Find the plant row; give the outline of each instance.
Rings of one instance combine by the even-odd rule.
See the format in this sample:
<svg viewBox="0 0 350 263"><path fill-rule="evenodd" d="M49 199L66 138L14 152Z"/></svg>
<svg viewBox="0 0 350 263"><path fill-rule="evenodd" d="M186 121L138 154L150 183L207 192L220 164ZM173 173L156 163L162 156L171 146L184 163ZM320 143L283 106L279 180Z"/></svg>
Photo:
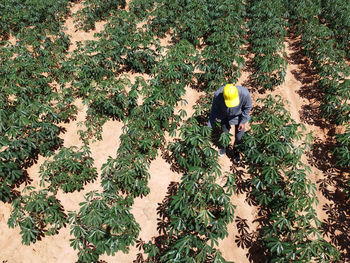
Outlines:
<svg viewBox="0 0 350 263"><path fill-rule="evenodd" d="M317 217L314 207L318 202L315 192L317 187L307 178L311 169L302 163L301 157L310 146L311 134L307 135L304 141L303 126L292 120L290 113L285 110L284 105L280 97L268 96L257 101L260 105L255 106L250 131L245 134L242 148L247 160L248 172L251 176L251 193L266 217L259 232L258 241L262 246L262 251L269 262L288 262L292 261L305 262L310 262L314 260L318 262L332 262L339 259L338 251L323 239L320 231L321 223Z"/></svg>
<svg viewBox="0 0 350 263"><path fill-rule="evenodd" d="M346 53L347 59L350 59L350 7L349 3L345 0L326 1L321 1L321 6L322 10L320 16L320 21L333 31L334 37L339 45L339 49L343 49Z"/></svg>
<svg viewBox="0 0 350 263"><path fill-rule="evenodd" d="M124 0L109 1L99 0L86 0L82 2L83 8L79 9L78 12L73 15L75 19L77 29L78 28L87 31L94 29L96 23L104 20L108 20L112 13L120 9L124 9L126 5L126 1Z"/></svg>
<svg viewBox="0 0 350 263"><path fill-rule="evenodd" d="M149 1L140 0L132 2L131 6L135 13L141 17L149 17L149 28L159 37L165 37L168 33L174 43L183 40L188 41L201 51L201 60L197 67L198 69L195 75L197 80L196 88L198 89L214 91L224 80L232 82L239 76L240 68L242 68L244 63L242 56L245 53L241 46L246 42L244 38L245 14L246 16L245 6L242 1L225 0L215 1L211 0L179 1L159 0ZM147 10L143 12L139 11L140 9Z"/></svg>
<svg viewBox="0 0 350 263"><path fill-rule="evenodd" d="M225 177L225 184L220 186L217 182L221 174L221 169L217 159L217 151L211 146L211 128L205 126L201 126L194 115L183 124L180 129L180 138L169 145L170 156L173 161L173 165L179 168L183 173L180 184L164 206L162 213L163 220L158 227L163 230L162 241L157 244L150 242L143 244L143 248L148 255L148 260L152 262L226 262L221 253L217 248L219 240L228 236L227 224L233 221L235 206L231 203L230 198L234 191L234 184L235 180L233 174L227 174Z"/></svg>
<svg viewBox="0 0 350 263"><path fill-rule="evenodd" d="M110 99L107 95L111 90L109 86L104 89L104 85L112 75L126 70L138 72L149 72L152 78L148 83L139 78L131 88L130 94L134 100L131 108L121 104L116 107L123 112L127 109L128 115L124 119L123 133L120 138L121 143L115 159L110 158L102 168L102 184L104 191L97 199L99 203L108 201L107 195L113 195L116 201L110 201L108 208L94 205L96 198L88 197L78 213L69 213L69 220L73 227L71 233L75 236L71 243L74 248L79 250L78 256L80 261L96 261L99 255L105 253L109 254L121 250L126 252L129 245L133 243L139 232L139 227L133 217L128 212L133 202L133 198L147 195L149 191L147 184L150 175L147 171L151 160L156 157L158 148L164 143L164 132L173 133L182 117L184 117L184 111L180 111L180 116L174 115L174 109L181 99L185 92L184 87L191 83L194 67L198 62L198 55L192 45L185 40L178 39L174 45L168 47L166 55L158 60L152 59L154 52L147 47L151 40L148 35L129 27L124 29L124 25L128 25L130 14L122 11L114 14L112 22L107 24L104 31L99 35L99 41L88 43L84 48L87 52L80 57L80 53L76 56L83 70L78 73L80 78L73 85L78 88L78 93L89 106L88 114L94 122L91 128L102 127L103 122L99 122L95 115L114 117L105 112L101 112ZM207 51L206 58L218 63L222 61L221 78L216 78L222 82L227 78L238 77L237 72L231 69L234 62L242 63L239 46L242 42L236 41L236 45L233 50L230 44L232 34L225 37L216 39L212 37L211 41L216 44L216 50ZM204 248L199 254L201 258L208 258L213 252L213 243L227 235L227 230L216 233L221 224L226 229L225 225L232 219L233 209L229 201L227 193L223 189L218 194L223 199L216 203L210 212L221 213L218 217L215 228L209 231L205 239L197 240ZM119 209L118 223L125 227L122 235L115 231L116 222L112 222L102 225L102 221L97 220L104 214L108 215L111 208ZM220 36L217 32L233 18L217 19L215 28L211 36ZM143 103L140 107L134 103L138 93L143 96ZM211 178L208 182L204 182L202 187L218 187ZM198 223L203 219L206 224L203 228L213 228L206 223L208 219L206 213ZM125 96L119 89L111 97ZM201 205L209 198L214 199L218 196L207 197L203 194ZM118 241L119 246L113 245L111 249L106 249L106 244L113 244ZM222 206L230 207L228 215L223 212ZM205 244L206 240L211 240L211 250ZM233 36L237 36L243 30L237 30ZM95 101L103 103L94 107ZM226 48L225 52L219 52L222 47ZM116 106L115 100L108 104ZM135 39L140 39L140 43L135 43ZM124 206L126 214L121 214ZM109 238L105 238L105 233L109 233ZM118 101L127 101L124 97ZM219 54L211 56L210 52ZM128 226L124 223L131 221ZM153 67L154 62L158 63ZM103 87L103 92L99 89Z"/></svg>
<svg viewBox="0 0 350 263"><path fill-rule="evenodd" d="M327 26L321 23L319 19L322 10L321 6L310 0L304 0L297 4L293 2L290 3L289 10L291 16L291 20L294 24L297 32L301 34L301 46L306 55L311 61L311 67L315 70L318 75L317 85L322 93L322 112L324 117L331 123L337 124L341 125L350 121L350 107L349 103L350 95L350 88L349 90L350 80L346 78L350 75L350 69L347 65L344 59L345 55L343 50L338 45L334 37L334 32Z"/></svg>
<svg viewBox="0 0 350 263"><path fill-rule="evenodd" d="M348 48L349 31L347 31L349 18L344 16L349 12L349 7L341 1L336 1L331 4L324 1L317 3L305 0L299 5L290 4L291 21L294 23L296 31L301 34L301 42L302 48L305 53L311 60L311 66L318 75L317 85L322 93L322 114L330 123L339 125L346 124L350 121L350 107L349 103L350 95L350 79L349 81L350 68L344 59L346 55L344 51L348 52ZM339 166L348 167L349 160L347 155L348 147L344 142L347 140L347 133L336 135L337 145L333 150L337 158Z"/></svg>
<svg viewBox="0 0 350 263"><path fill-rule="evenodd" d="M214 10L212 1L198 1L184 2L177 6L173 5L170 1L163 1L156 12L160 12L152 21L151 25L157 33L166 33L171 28L175 33L175 41L187 40L196 45L200 45L199 41L194 37L190 40L186 31L191 30L208 45L204 47L201 53L201 59L197 65L201 73L196 74L197 82L197 87L208 91L207 96L200 102L193 116L186 121L180 128L180 138L168 146L173 167L177 168L183 175L177 188L159 210L162 219L158 224L161 231L160 242L154 243L150 241L147 243L141 242L143 248L148 257L147 261L156 262L226 262L219 250L214 247L218 245L219 240L228 237L227 224L233 221L234 207L229 200L234 191L234 175L228 174L224 185L217 184L217 180L221 175L221 169L217 159L217 151L213 148L211 143L212 133L209 127L203 126L204 120L209 114L211 104L212 90L229 81L237 81L243 62L241 46L244 42L239 40L243 33L241 26L244 22L243 18L244 6L241 2L219 1L218 6L230 6L229 10L220 7L216 13L209 11ZM182 20L187 23L184 28L178 26ZM165 17L166 8L173 10ZM233 14L241 12L242 16L238 15L233 20ZM191 14L202 19L190 19ZM161 21L164 28L159 26L155 21ZM227 35L222 33L223 27L227 31ZM180 11L183 10L188 10L189 14ZM226 143L230 140L225 137ZM167 26L172 23L172 27Z"/></svg>
<svg viewBox="0 0 350 263"><path fill-rule="evenodd" d="M19 89L24 87L16 87L16 82L15 73L22 72L18 76L24 75L20 84L25 83L24 78L28 78L27 85L35 88L28 88L29 95L22 93L35 110L41 107L49 112L49 119L39 112L35 116L52 122L45 123L48 127L49 134L43 134L44 130L39 128L39 135L40 143L48 141L50 148L46 147L37 153L47 157L53 155L53 151L61 146L61 141L58 137L60 127L56 125L64 121L68 121L74 115L77 109L70 104L77 97L81 97L89 107L87 119L85 123L88 129L80 132L84 145L79 151L76 147L64 148L54 155L52 161L47 160L40 168L41 186L49 185L48 190L55 194L60 187L64 192L71 192L82 189L84 184L96 178L97 174L88 145L89 139L94 137L100 139L103 123L109 118L123 119L136 105L137 95L135 89L131 91L128 97L124 87L129 83L126 77L114 78L115 73L132 70L139 71L150 70L154 62L153 51L148 48L151 39L146 40L147 35L130 27L133 17L125 12L121 11L112 19L98 41L89 43L84 47L80 46L71 61L59 61L66 52L59 53L55 56L52 50L50 39L46 42L36 41L31 42L34 51L30 52L25 47L27 43L21 42L15 47L9 48L8 42L4 48L6 57L1 60L4 64L5 73L11 73L4 81L4 85L8 92L4 98L16 113L16 116L7 116L5 110L8 105L4 105L3 118L5 125L1 128L7 131L8 125L13 129L8 131L13 138L18 132L22 137L26 132L20 132L21 126L9 122L6 118L15 119L19 113L24 114L19 120L29 133L35 131L28 125L37 125L34 117L25 111L25 100L17 97ZM9 221L11 228L20 224L24 244L37 241L49 224L59 224L55 231L66 222L66 216L55 216L49 220L44 220L40 214L48 213L45 198L53 198L57 204L58 200L45 189L37 192L33 191L29 194L38 197L30 199L27 195L16 199L16 206ZM121 220L115 224L122 226L126 222L132 224L130 233L118 236L119 230L113 229L113 222L103 228L106 234L112 228L111 238L118 238L119 245L109 250L102 245L97 246L97 251L89 248L89 243L85 237L77 234L76 227L71 231L79 237L71 244L76 248L80 248L80 241L85 250L79 251L79 258L83 261L95 261L97 256L105 251L124 250L138 236L139 227L128 211L133 201L129 199L115 203L123 198L117 195L91 193L86 198L89 207L94 207L97 194L102 201L111 205L104 208L104 210L120 208ZM39 142L23 139L19 142L27 143L31 147L28 151L23 145L10 138L6 141L6 137L2 142L3 157L12 162L2 162L2 170L9 173L0 181L10 196L14 183L23 175L22 167L31 165L21 160L18 156L24 159L34 155L30 150L40 146ZM102 225L93 226L96 222L89 219L97 210L89 211L86 204L78 214L70 212L69 219L72 225L87 228L83 232L90 232ZM19 55L23 66L18 65L6 59L16 57L16 48L23 52ZM73 93L63 85L74 76ZM50 85L55 81L60 83L60 93L53 91ZM159 118L164 119L164 111L158 110ZM40 105L36 105L31 96L39 100ZM39 89L34 84L36 80L43 88ZM44 78L40 73L48 74L50 78ZM12 143L16 145L16 149L5 143ZM20 170L16 171L13 163L17 164ZM24 64L28 67L28 71L23 71ZM136 117L138 111L134 111L132 118ZM52 205L55 210L63 207ZM29 65L38 65L39 70ZM91 243L97 242L94 235ZM63 74L53 75L60 70ZM44 67L37 61L46 63ZM164 98L170 98L169 94L165 94ZM56 46L61 49L57 40ZM109 47L105 43L112 43ZM46 81L41 81L38 76ZM121 243L122 238L126 243ZM11 89L14 85L17 89ZM22 106L18 110L17 105ZM16 152L17 148L22 152ZM110 36L116 37L111 40ZM11 197L5 196L6 200ZM66 72L72 74L67 76ZM53 144L55 137L57 141ZM125 208L124 202L128 204ZM134 41L139 38L139 42ZM29 74L34 74L34 78ZM6 191L1 192L5 195Z"/></svg>
<svg viewBox="0 0 350 263"><path fill-rule="evenodd" d="M59 36L62 40L67 38L62 31L62 28L64 21L70 13L71 0L56 1L54 0L43 1L35 0L22 1L18 0L3 0L0 5L0 39L7 40L12 36L19 40L23 41L27 44L31 45L32 42L42 39L44 35Z"/></svg>
<svg viewBox="0 0 350 263"><path fill-rule="evenodd" d="M95 262L102 253L113 254L118 251L127 252L129 246L134 243L141 229L130 212L135 197L141 197L150 193L147 184L150 176L148 170L150 163L157 155L158 150L164 142L165 131L172 133L176 128L181 116L175 114L175 109L185 91L185 87L192 76L194 62L198 57L194 49L190 44L183 41L169 47L165 55L161 56L159 46L149 31L136 27L136 19L131 12L120 10L115 11L96 41L92 41L76 52L75 61L80 65L80 69L77 73L78 78L73 83L77 95L83 98L84 103L88 104L88 119L84 124L89 128L82 134L82 139L86 141L93 137L100 139L101 131L95 128L102 127L105 120L112 118L123 120L124 125L116 158L110 158L102 167L102 193L89 193L86 197L86 201L81 207L79 212L70 212L69 221L72 225L72 233L75 237L70 241L73 248L78 250L79 261ZM148 82L139 77L133 85L123 76L123 72L148 73L153 78ZM136 104L138 96L142 96L143 100L141 105ZM130 92L126 92L126 86L131 86ZM115 227L119 225L123 227L122 231Z"/></svg>
<svg viewBox="0 0 350 263"><path fill-rule="evenodd" d="M74 53L70 63L74 69L74 78L72 82L75 97L82 99L84 104L88 107L86 119L84 123L86 129L80 133L83 140L95 139L101 140L102 125L109 119L118 120L123 121L137 105L137 85L132 86L129 78L125 73L150 73L155 64L155 61L159 54L159 46L151 33L141 28L137 28L137 17L131 13L124 10L115 10L109 19L101 32L96 34L98 40L86 41L84 45L78 44L78 48ZM126 90L131 86L131 90Z"/></svg>
<svg viewBox="0 0 350 263"><path fill-rule="evenodd" d="M246 11L243 2L230 0L200 0L179 2L134 0L130 5L131 12L118 9L125 6L125 1L107 1L89 0L77 17L80 21L79 27L85 30L92 29L96 21L108 19L104 30L95 36L99 39L80 44L70 60L65 59L70 40L59 30L55 32L54 25L60 29L62 19L67 13L68 1L59 11L56 2L47 6L36 1L29 7L37 7L39 11L30 22L24 13L10 23L4 34L17 34L19 40L15 46L1 41L0 73L2 90L0 104L0 172L5 175L0 178L1 201L14 199L13 188L26 177L25 170L39 154L53 159L41 165L40 173L42 186L48 185L47 189L32 192L13 200L14 209L8 222L11 227L20 225L24 244L30 244L45 234L52 235L68 222L71 226L71 244L78 252L80 262L96 262L101 254L113 254L118 251L127 252L138 236L140 227L130 211L135 198L148 195L149 165L165 142L165 132L174 135L179 123L186 113L182 110L175 114L175 108L182 100L186 86L193 85L210 93L226 82L236 82L244 62L242 55ZM320 237L318 220L312 207L316 202L314 186L306 179L307 169L299 160L305 148L293 146L293 142L299 139L298 126L292 121L280 102L269 97L264 100L265 106L259 109L250 134L246 140L250 148L245 150L249 161L253 195L268 213L270 222L263 226L260 238L265 248L266 256L276 262L296 260L307 262L313 259L325 262L337 257L335 250ZM164 262L174 261L225 262L215 245L227 235L227 224L233 220L234 207L229 200L234 190L234 176L228 173L224 187L216 183L220 173L216 152L210 145L211 133L201 120L210 109L209 93L194 115L180 127L180 139L169 145L172 161L184 174L178 189L165 206L166 230L167 239L159 245L149 242L143 245L149 259ZM285 32L283 16L284 8L279 2L249 1L248 8L250 41L255 55L256 78L263 87L269 89L284 82L285 62L282 56ZM102 126L109 119L122 120L124 124L117 155L102 166L102 193L88 192L78 212L70 212L68 219L54 194L61 188L65 193L83 189L84 184L96 179L97 175L88 145L90 139L101 140ZM329 99L335 96L324 108L325 113L337 108L336 114L346 113L340 123L347 122L349 109L338 103L348 99L345 76L346 67L334 57L340 52L322 53L325 48L335 46L322 35L312 40L311 46L304 46L320 75L320 83ZM84 147L63 148L54 156L54 151L62 146L59 123L68 121L76 116L76 108L72 103L75 98L81 98L88 107L84 130L79 131ZM302 30L302 41L305 45L314 25L328 32L326 27L312 17L315 9L307 10L307 16L302 16L302 7L297 7L294 18L297 25L307 24ZM339 147L335 154L347 157L347 133L338 136ZM152 77L148 82L139 77L133 84L124 73L146 73ZM171 33L173 44L161 49L157 38ZM46 19L47 29L37 22L45 18L36 18L47 8L53 14ZM337 74L326 64L326 60L343 72ZM226 133L220 140L224 143L231 141ZM147 23L143 26L137 25L142 19ZM143 99L141 105L136 101L140 95ZM65 84L72 80L71 89ZM32 30L43 30L44 35Z"/></svg>
<svg viewBox="0 0 350 263"><path fill-rule="evenodd" d="M55 156L55 151L62 147L63 140L58 137L63 130L59 123L68 122L75 117L77 109L72 103L73 98L69 89L66 84L70 78L70 66L65 62L69 44L69 37L62 32L64 20L69 13L70 1L4 1L0 4L1 14L0 20L1 26L1 39L7 39L11 36L15 37L15 44L2 40L0 44L0 81L1 85L0 100L0 197L1 201L12 201L13 210L8 221L10 227L19 226L21 230L22 242L27 245L35 242L43 236L56 234L59 229L67 223L67 217L62 206L53 194L60 188L67 192L81 189L86 180L90 180L96 177L96 171L92 166L92 159L85 150L79 152L73 147L69 149L64 148ZM20 193L15 189L25 182L30 182L26 169L36 162L39 156L54 157L54 162L48 161L41 168L41 176L52 179L52 183L49 188L35 191L33 187L27 187Z"/></svg>
<svg viewBox="0 0 350 263"><path fill-rule="evenodd" d="M65 54L63 53L55 54L56 50L66 50L59 37L54 40L44 35L41 42L33 42L30 50L23 41L19 41L14 45L5 41L0 43L0 62L1 66L0 73L1 94L0 115L1 122L0 127L0 189L0 200L9 201L15 197L13 188L26 178L26 169L41 155L46 157L52 155L55 149L59 148L62 142L58 135L62 130L58 123L66 122L75 116L76 109L72 102L69 90L65 87L66 72L62 64Z"/></svg>
<svg viewBox="0 0 350 263"><path fill-rule="evenodd" d="M165 57L159 59L155 67L150 70L152 78L148 84L140 79L133 85L132 90L143 95L143 104L132 109L129 116L125 120L124 131L120 138L121 143L115 159L110 158L103 167L102 182L104 189L104 194L119 193L126 195L131 207L133 197L148 195L149 190L147 183L150 176L147 171L150 161L155 158L158 149L164 142L164 131L173 132L184 113L180 110L180 117L174 115L174 108L184 94L184 87L191 82L194 69L194 65L198 63L198 57L193 46L184 39L179 38L174 45L168 47ZM216 50L211 52L216 54L210 57L210 51L206 51L208 59L222 63L226 68L220 68L223 72L220 82L225 81L225 77L238 76L237 72L231 69L234 62L241 62L239 45L243 42L236 41L236 45L233 50L230 44L233 35L226 35L226 38L219 38L215 40L214 36L219 37L218 31L233 18L222 19L220 15L216 21L217 25L212 31L211 41L217 43ZM73 242L82 241L86 242L84 247L80 248L79 257L86 260L88 252L86 248L95 246L95 254L102 254L104 241L98 241L87 238L90 231L86 231L87 235L81 235L79 231ZM222 238L225 231L216 236L212 232L205 240L209 239L216 244L218 237ZM84 224L80 224L74 219L73 223L78 228L89 229ZM208 249L206 245L200 256L205 258L210 254L204 253ZM243 30L238 30L233 36L237 36ZM228 218L219 223L226 225ZM80 214L79 217L87 217L87 214ZM229 205L226 195L225 205ZM235 7L243 8L242 4ZM227 49L219 52L222 47ZM107 32L109 38L112 32ZM71 213L70 218L76 216ZM220 194L225 195L222 189ZM230 209L232 219L233 211ZM204 246L203 239L200 243ZM237 21L243 22L243 18ZM223 39L227 42L221 43ZM225 58L232 58L236 58L230 60Z"/></svg>
<svg viewBox="0 0 350 263"><path fill-rule="evenodd" d="M274 1L262 0L252 0L248 2L248 16L249 20L248 25L248 32L249 36L250 50L254 55L253 61L254 72L252 76L256 85L260 86L263 90L271 90L275 87L282 84L285 78L287 64L285 51L284 38L287 34L286 29L287 22L283 17L286 11L283 2L275 0Z"/></svg>
<svg viewBox="0 0 350 263"><path fill-rule="evenodd" d="M195 113L181 125L179 137L173 142L168 145L169 156L173 168L184 174L178 186L170 190L170 195L157 210L161 218L157 225L160 232L159 242L150 241L146 243L141 240L139 244L147 255L147 262L226 262L218 248L219 240L228 236L227 225L233 221L235 208L230 199L235 191L235 176L229 173L222 177L221 168L218 162L217 150L212 147L212 130L205 125L210 110L212 94L208 93L195 107ZM230 142L229 134L225 134L220 137L220 141L226 145ZM226 182L219 184L219 180Z"/></svg>
<svg viewBox="0 0 350 263"><path fill-rule="evenodd" d="M336 143L336 144L333 150L333 153L336 159L337 164L341 167L346 169L350 169L350 125L346 125L345 128L345 132L341 133L335 135ZM350 180L349 173L346 179L346 180L346 182L345 191L347 195L348 201L350 198Z"/></svg>

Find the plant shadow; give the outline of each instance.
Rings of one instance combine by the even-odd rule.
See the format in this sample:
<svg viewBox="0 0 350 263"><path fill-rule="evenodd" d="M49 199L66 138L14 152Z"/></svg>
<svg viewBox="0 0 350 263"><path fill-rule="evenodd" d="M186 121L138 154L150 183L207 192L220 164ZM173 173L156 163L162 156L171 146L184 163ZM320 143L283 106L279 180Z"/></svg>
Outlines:
<svg viewBox="0 0 350 263"><path fill-rule="evenodd" d="M34 165L38 163L39 156L41 151L37 148L31 150L28 157L23 160L19 160L13 161L18 164L18 168L21 172L21 174L9 187L9 192L6 198L2 198L1 201L11 203L15 199L21 196L21 192L17 190L22 184L28 185L32 183L33 179L29 175L27 169ZM50 142L51 145L48 150L53 152L63 147L63 140L60 138L58 136L61 133L65 133L66 129L61 126L58 133L56 140ZM41 143L47 143L48 141L44 139Z"/></svg>
<svg viewBox="0 0 350 263"><path fill-rule="evenodd" d="M232 165L231 169L236 176L236 194L246 194L246 198L245 201L251 206L256 207L258 212L256 217L253 221L253 223L258 223L257 229L250 229L248 222L248 220L240 216L236 216L235 222L237 233L235 236L235 242L237 246L248 251L246 255L250 263L258 263L267 262L267 257L265 249L262 244L260 238L262 234L262 229L264 225L268 224L268 211L259 206L255 198L251 193L251 179L245 171L247 167L244 163L239 167L235 166L237 165Z"/></svg>
<svg viewBox="0 0 350 263"><path fill-rule="evenodd" d="M300 82L302 85L298 91L299 96L307 100L310 104L304 104L300 107L302 108L299 112L300 120L304 123L317 126L321 128L325 128L328 126L324 119L322 118L320 101L322 101L323 94L317 84L318 77L317 74L313 68L311 62L305 55L301 48L300 37L296 37L293 32L290 32L290 39L288 40L289 46L292 51L287 58L288 63L292 65L296 65L297 69L291 71L296 80Z"/></svg>
<svg viewBox="0 0 350 263"><path fill-rule="evenodd" d="M327 216L322 222L321 230L323 235L329 238L341 253L340 258L345 262L350 261L350 238L349 234L350 230L350 201L343 190L346 186L349 175L349 171L343 168L337 166L331 152L334 147L334 142L330 140L324 141L317 137L313 141L313 147L311 151L307 156L309 164L322 171L323 178L320 179L316 182L318 189L328 201L322 208L325 212Z"/></svg>
<svg viewBox="0 0 350 263"><path fill-rule="evenodd" d="M243 86L248 87L249 87L250 92L254 93L265 94L268 90L260 86L259 85L256 78L255 79L254 75L256 72L256 70L254 66L254 62L253 57L247 57L245 64L244 71L249 73L249 77L242 83Z"/></svg>
<svg viewBox="0 0 350 263"><path fill-rule="evenodd" d="M158 251L157 255L162 255L168 248L169 240L173 239L172 238L167 230L170 223L170 215L167 210L167 208L171 201L173 196L177 193L179 186L179 182L172 182L168 186L166 195L162 202L158 203L157 212L158 217L157 220L157 230L159 235L151 239L153 244L157 247ZM138 253L136 258L132 263L144 263L149 261L144 259L142 253ZM140 238L137 242L137 246L140 251L145 249L145 242Z"/></svg>

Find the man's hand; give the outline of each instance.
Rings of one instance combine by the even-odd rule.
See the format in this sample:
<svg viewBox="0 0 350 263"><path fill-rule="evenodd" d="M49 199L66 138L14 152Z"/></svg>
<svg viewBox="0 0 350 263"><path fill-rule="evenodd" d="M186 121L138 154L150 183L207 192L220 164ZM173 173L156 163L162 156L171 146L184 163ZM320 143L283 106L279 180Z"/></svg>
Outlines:
<svg viewBox="0 0 350 263"><path fill-rule="evenodd" d="M245 124L240 123L238 127L238 131L241 131L245 128Z"/></svg>

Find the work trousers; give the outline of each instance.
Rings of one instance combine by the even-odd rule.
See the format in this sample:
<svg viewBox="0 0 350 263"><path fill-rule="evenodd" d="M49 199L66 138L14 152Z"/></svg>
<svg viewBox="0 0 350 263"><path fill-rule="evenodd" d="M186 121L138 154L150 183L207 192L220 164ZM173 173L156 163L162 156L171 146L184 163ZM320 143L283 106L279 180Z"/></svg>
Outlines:
<svg viewBox="0 0 350 263"><path fill-rule="evenodd" d="M239 124L235 125L235 141L234 145L236 146L240 143L245 131L245 127L243 130L239 131L238 130ZM229 132L231 128L231 126L228 119L225 119L221 121L221 127L222 133L227 132Z"/></svg>

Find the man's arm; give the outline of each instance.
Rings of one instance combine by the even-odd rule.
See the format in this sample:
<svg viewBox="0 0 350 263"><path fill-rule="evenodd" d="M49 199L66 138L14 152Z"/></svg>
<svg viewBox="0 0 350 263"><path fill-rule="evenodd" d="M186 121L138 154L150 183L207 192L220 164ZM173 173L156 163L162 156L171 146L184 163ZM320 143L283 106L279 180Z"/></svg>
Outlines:
<svg viewBox="0 0 350 263"><path fill-rule="evenodd" d="M218 115L218 109L217 96L215 93L213 100L211 109L209 119L207 126L209 126L211 128L215 125L215 121Z"/></svg>
<svg viewBox="0 0 350 263"><path fill-rule="evenodd" d="M242 116L241 121L240 123L244 124L248 122L250 118L250 112L252 108L252 102L251 97L249 91L245 94L245 103L242 104Z"/></svg>

